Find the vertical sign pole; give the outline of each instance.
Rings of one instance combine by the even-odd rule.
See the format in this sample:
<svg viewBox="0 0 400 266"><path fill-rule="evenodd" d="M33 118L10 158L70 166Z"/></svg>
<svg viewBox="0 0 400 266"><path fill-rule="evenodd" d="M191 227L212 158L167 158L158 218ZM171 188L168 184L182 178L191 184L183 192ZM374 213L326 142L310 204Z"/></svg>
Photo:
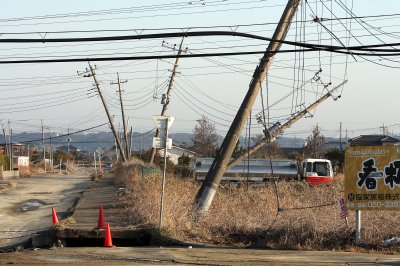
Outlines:
<svg viewBox="0 0 400 266"><path fill-rule="evenodd" d="M356 210L356 243L359 243L361 239L361 210Z"/></svg>
<svg viewBox="0 0 400 266"><path fill-rule="evenodd" d="M95 174L97 178L97 172L96 159L96 152L94 152L94 162Z"/></svg>
<svg viewBox="0 0 400 266"><path fill-rule="evenodd" d="M168 132L169 118L168 118L164 121L166 121L165 130L165 137L164 156L164 165L162 183L161 201L160 212L160 216L159 227L161 230L162 226L163 214L164 198L165 190L166 172L167 156L167 150L168 136Z"/></svg>

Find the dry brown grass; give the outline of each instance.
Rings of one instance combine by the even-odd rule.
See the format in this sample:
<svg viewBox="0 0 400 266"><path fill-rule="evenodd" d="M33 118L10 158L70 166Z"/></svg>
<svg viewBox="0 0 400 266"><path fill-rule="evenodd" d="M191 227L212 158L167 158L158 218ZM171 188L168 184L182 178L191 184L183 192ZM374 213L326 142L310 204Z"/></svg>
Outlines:
<svg viewBox="0 0 400 266"><path fill-rule="evenodd" d="M395 211L363 212L363 229L362 234L363 242L357 247L354 243L354 234L355 214L351 211L349 219L349 226L340 218L337 203L343 192L343 176L339 176L334 184L328 187L311 187L303 182L277 181L277 188L280 207L279 213L273 181L262 187L249 187L244 184L234 188L223 187L219 190L207 215L196 218L193 206L200 184L191 180L185 180L167 176L164 210L164 231L168 236L183 240L242 246L267 246L275 248L295 249L334 250L378 250L386 252L399 253L400 248L384 249L381 244L383 240L396 236L400 236L400 213ZM117 182L126 186L126 201L129 205L129 216L131 224L137 226L158 226L159 216L161 185L161 177L157 175L142 177L138 170L142 162L136 161L121 166L116 173Z"/></svg>

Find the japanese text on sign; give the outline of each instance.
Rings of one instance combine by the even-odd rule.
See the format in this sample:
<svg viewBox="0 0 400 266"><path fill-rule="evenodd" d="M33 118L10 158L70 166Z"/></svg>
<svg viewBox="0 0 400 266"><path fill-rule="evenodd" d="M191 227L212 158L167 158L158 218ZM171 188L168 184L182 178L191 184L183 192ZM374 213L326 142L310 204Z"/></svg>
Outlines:
<svg viewBox="0 0 400 266"><path fill-rule="evenodd" d="M397 146L369 146L367 147L348 147L345 151L345 187L346 207L350 209L383 209L400 210L400 148Z"/></svg>

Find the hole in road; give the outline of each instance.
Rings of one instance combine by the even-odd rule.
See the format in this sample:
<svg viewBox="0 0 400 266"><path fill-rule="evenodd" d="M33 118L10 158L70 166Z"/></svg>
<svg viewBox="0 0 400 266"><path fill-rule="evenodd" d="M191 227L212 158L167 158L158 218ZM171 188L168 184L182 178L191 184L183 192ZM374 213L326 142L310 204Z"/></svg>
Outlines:
<svg viewBox="0 0 400 266"><path fill-rule="evenodd" d="M34 199L25 201L22 203L17 207L17 210L23 212L31 211L35 210L44 205L47 205L47 203L43 201Z"/></svg>

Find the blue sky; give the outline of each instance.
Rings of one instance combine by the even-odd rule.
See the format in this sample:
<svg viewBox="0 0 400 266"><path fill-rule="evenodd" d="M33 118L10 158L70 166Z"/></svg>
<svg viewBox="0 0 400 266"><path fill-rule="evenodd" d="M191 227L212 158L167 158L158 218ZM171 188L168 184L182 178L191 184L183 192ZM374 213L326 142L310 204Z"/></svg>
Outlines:
<svg viewBox="0 0 400 266"><path fill-rule="evenodd" d="M195 27L207 27L211 29L238 31L271 37L286 2L277 0L259 1L239 0L183 1L21 1L2 1L0 26L1 38L61 38L139 34L178 31L196 31ZM330 89L347 78L348 82L341 92L340 100L327 99L313 114L312 118L303 119L286 132L286 136L306 136L317 123L326 136L339 137L339 122L351 137L363 134L383 132L379 127L385 124L390 132L400 133L399 114L396 109L399 96L397 81L399 63L378 58L361 58L320 52L277 55L269 73L268 83L263 84L264 105L272 105L270 112L270 122L282 122L324 93L323 85L332 82ZM5 124L9 119L15 132L39 131L41 118L48 129L57 132L65 132L67 128L77 130L101 124L107 121L99 98L91 91L93 80L77 75L77 71L86 70L87 62L41 64L0 65L0 120ZM181 59L168 114L177 117L171 132L191 132L200 115L206 115L214 122L219 133L225 134L246 92L260 55L232 57ZM400 13L400 2L394 0L372 1L308 1L309 5L302 4L288 34L288 39L301 42L340 45L332 36L337 37L344 45L395 43L400 36L400 16L368 18L362 20L347 19L322 22L326 29L311 21L314 15L325 18L350 18L349 12L340 7L342 3L357 16L365 16ZM136 131L145 132L155 127L151 115L158 115L161 110L160 97L165 91L174 59L115 62L97 62L97 75L117 126L122 122L115 85L110 85L119 71L121 79L129 81L123 85L127 117ZM37 44L0 44L0 60L63 57L158 55L174 53L168 47L181 43L179 38L101 43ZM264 51L268 44L260 41L225 36L186 38L183 42L189 53L244 51ZM262 134L262 129L255 120L254 115L262 110L260 96L252 111L251 135ZM321 67L321 83L309 82ZM59 33L63 31L95 31L99 32L77 32ZM112 32L98 30L125 30L131 31ZM99 16L92 12L103 10ZM282 49L292 48L284 45ZM400 60L395 56L391 60ZM392 67L377 65L384 64Z"/></svg>

